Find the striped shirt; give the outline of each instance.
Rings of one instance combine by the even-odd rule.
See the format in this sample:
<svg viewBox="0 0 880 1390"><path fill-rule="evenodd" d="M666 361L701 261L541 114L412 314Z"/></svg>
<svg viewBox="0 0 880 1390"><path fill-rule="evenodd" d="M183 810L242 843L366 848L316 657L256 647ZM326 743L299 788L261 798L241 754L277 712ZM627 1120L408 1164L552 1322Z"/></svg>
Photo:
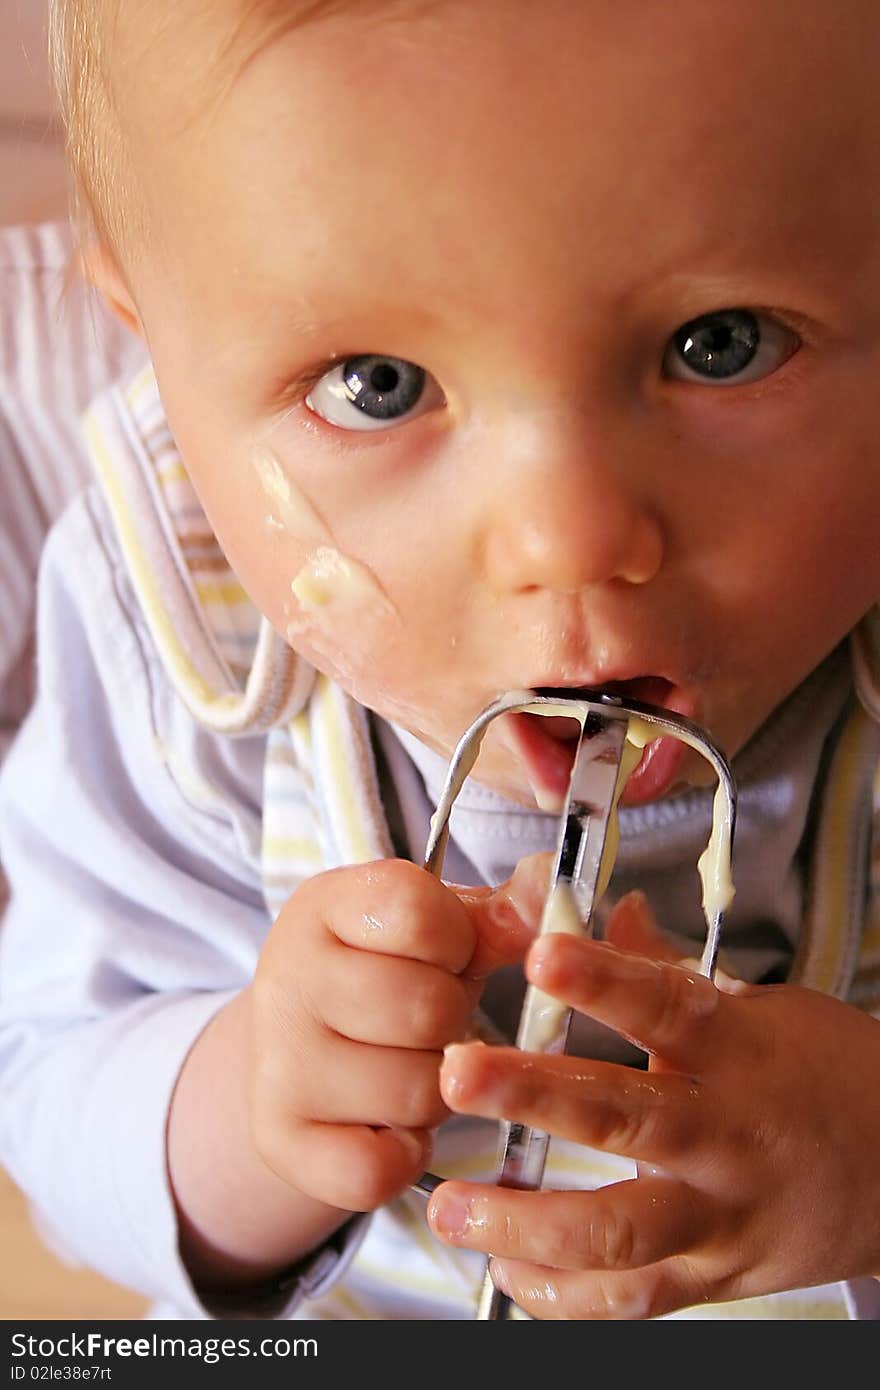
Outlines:
<svg viewBox="0 0 880 1390"><path fill-rule="evenodd" d="M37 566L47 531L70 499L92 475L80 418L92 398L116 377L130 375L145 355L143 346L113 318L75 272L73 234L65 223L2 229L0 233L0 494L3 500L0 509L0 761L31 702L34 688L33 641Z"/></svg>

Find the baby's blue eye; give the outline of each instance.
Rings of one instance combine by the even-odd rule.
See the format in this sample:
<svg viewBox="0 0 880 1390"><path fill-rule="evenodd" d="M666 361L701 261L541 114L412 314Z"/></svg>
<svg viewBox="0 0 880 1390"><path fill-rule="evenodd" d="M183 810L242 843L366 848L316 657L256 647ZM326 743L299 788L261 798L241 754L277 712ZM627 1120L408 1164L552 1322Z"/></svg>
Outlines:
<svg viewBox="0 0 880 1390"><path fill-rule="evenodd" d="M769 316L748 310L736 308L720 310L700 316L682 325L671 338L664 356L663 367L666 375L675 379L709 385L744 385L770 375L798 350L801 341L794 332Z"/></svg>
<svg viewBox="0 0 880 1390"><path fill-rule="evenodd" d="M330 370L315 384L306 399L306 405L327 422L337 427L354 431L384 429L406 422L442 401L442 394L433 378L417 365L402 359L374 354L366 354L347 359Z"/></svg>

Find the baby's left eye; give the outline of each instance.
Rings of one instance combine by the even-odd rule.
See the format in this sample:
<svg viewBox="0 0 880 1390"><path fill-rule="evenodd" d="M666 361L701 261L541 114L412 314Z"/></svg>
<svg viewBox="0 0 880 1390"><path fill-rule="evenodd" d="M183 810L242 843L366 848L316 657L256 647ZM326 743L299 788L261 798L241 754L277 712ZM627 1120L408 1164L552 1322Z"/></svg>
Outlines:
<svg viewBox="0 0 880 1390"><path fill-rule="evenodd" d="M746 309L734 308L712 312L689 321L678 329L668 343L663 360L664 375L678 380L706 385L735 386L745 385L771 375L799 349L801 340L796 333L768 315Z"/></svg>
<svg viewBox="0 0 880 1390"><path fill-rule="evenodd" d="M306 398L307 407L330 424L343 429L355 431L387 429L407 422L444 401L444 397L435 379L422 368L408 361L389 356L366 354L347 359L323 375L312 388Z"/></svg>

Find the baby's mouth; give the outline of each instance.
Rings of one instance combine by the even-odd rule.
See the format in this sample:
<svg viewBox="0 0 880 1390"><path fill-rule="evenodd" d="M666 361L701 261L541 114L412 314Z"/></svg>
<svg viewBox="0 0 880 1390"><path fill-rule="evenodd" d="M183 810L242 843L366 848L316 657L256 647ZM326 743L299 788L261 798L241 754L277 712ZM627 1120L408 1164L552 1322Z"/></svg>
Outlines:
<svg viewBox="0 0 880 1390"><path fill-rule="evenodd" d="M559 813L564 805L580 737L580 720L573 718L517 712L503 716L503 737L526 776L538 807L546 812ZM670 736L661 736L647 745L629 778L621 798L621 804L636 805L657 799L672 787L686 750L684 744ZM663 677L645 676L629 680L604 683L601 692L618 696L625 702L632 700L693 717L685 693ZM561 690L557 693L577 698L578 690Z"/></svg>

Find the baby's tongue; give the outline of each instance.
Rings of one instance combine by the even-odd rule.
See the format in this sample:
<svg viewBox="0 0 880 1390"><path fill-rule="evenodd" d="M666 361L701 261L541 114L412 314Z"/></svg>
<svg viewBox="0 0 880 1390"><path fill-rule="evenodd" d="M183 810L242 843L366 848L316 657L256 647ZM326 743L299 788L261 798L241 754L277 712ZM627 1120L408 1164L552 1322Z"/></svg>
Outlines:
<svg viewBox="0 0 880 1390"><path fill-rule="evenodd" d="M522 766L539 809L556 814L562 810L570 781L580 734L580 720L556 714L547 715L521 712L507 716L506 740ZM621 799L623 804L639 804L659 797L672 783L685 750L677 739L661 737L647 745L628 781ZM671 685L661 677L644 677L631 681L612 683L602 688L606 693L630 700L663 707L670 696ZM561 697L577 692L559 691Z"/></svg>
<svg viewBox="0 0 880 1390"><path fill-rule="evenodd" d="M546 716L527 713L509 715L506 721L505 739L524 771L538 807L548 813L559 813L562 809L570 781L580 733L580 720L558 716Z"/></svg>

